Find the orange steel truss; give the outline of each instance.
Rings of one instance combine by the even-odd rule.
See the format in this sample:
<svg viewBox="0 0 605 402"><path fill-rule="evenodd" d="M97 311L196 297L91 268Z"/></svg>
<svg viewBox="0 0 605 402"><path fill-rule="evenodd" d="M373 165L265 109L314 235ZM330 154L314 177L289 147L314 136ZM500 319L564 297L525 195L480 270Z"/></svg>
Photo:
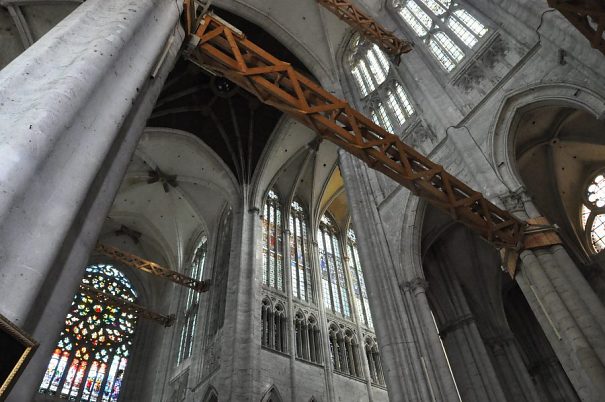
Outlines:
<svg viewBox="0 0 605 402"><path fill-rule="evenodd" d="M400 55L412 51L412 43L398 38L379 24L374 20L366 15L348 0L317 0L321 5L333 13L340 19L348 24L364 35L368 39L376 44L384 51L391 56L398 62Z"/></svg>
<svg viewBox="0 0 605 402"><path fill-rule="evenodd" d="M319 136L334 143L365 162L372 168L385 174L435 206L447 212L456 220L464 224L498 247L517 250L521 248L525 223L488 201L482 195L445 171L443 167L433 162L357 111L346 102L328 92L315 82L298 72L288 63L281 61L251 42L238 30L216 16L206 14L190 39L187 56L191 61L216 74L224 76L258 97L261 101L293 116L316 131Z"/></svg>
<svg viewBox="0 0 605 402"><path fill-rule="evenodd" d="M605 55L605 39L602 37L605 29L605 2L602 0L548 0L548 5L553 8L557 9L567 19L590 41L592 47L600 51Z"/></svg>
<svg viewBox="0 0 605 402"><path fill-rule="evenodd" d="M208 290L208 282L194 279L159 265L153 262L144 259L111 246L100 243L96 244L95 251L133 268L149 273L159 277L167 279L180 285L188 287L198 292L204 292Z"/></svg>
<svg viewBox="0 0 605 402"><path fill-rule="evenodd" d="M170 315L166 316L149 310L144 307L113 295L108 294L91 286L82 284L81 283L79 291L83 294L89 296L98 301L104 304L118 307L127 312L135 315L139 317L155 321L167 327L172 326L175 320L175 315Z"/></svg>

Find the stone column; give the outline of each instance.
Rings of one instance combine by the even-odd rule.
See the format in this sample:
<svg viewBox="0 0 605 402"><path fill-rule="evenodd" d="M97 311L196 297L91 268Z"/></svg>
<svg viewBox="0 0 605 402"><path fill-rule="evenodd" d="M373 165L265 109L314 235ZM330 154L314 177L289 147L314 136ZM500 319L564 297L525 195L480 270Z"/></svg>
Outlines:
<svg viewBox="0 0 605 402"><path fill-rule="evenodd" d="M399 287L400 282L405 286L404 279L399 277L375 201L367 190L368 186L368 178L366 168L350 155L340 152L340 166L347 192L351 214L356 226L356 234L359 239L358 245L362 267L373 267L364 271L364 275L383 364L385 380L388 385L390 400L425 401L458 401L455 387L442 351L436 356L429 354L427 350L436 350L441 348L436 329L431 321L430 327L422 327L430 315L427 302L423 302L423 295L413 295L410 287L403 291ZM432 331L434 336L430 337L426 331Z"/></svg>
<svg viewBox="0 0 605 402"><path fill-rule="evenodd" d="M578 395L582 401L600 401L605 393L605 315L603 305L562 246L557 245L542 249L522 251L520 258L521 262L516 279ZM539 215L536 209L531 202L526 201L522 218Z"/></svg>
<svg viewBox="0 0 605 402"><path fill-rule="evenodd" d="M182 32L171 40L180 13L173 2L166 0L141 2L133 0L89 0L0 72L0 152L4 156L0 163L0 312L35 337L42 344L13 390L9 401L29 401L37 388L92 247L117 190L136 144L182 41Z"/></svg>

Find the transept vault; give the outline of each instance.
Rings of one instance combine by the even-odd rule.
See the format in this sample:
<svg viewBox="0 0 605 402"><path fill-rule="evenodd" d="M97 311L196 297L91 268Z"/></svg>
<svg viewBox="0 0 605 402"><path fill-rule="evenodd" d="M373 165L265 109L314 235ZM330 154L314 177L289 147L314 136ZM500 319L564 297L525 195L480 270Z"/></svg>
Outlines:
<svg viewBox="0 0 605 402"><path fill-rule="evenodd" d="M600 401L605 393L605 224L605 74L598 4L579 0L566 8L557 1L427 0L215 0L211 2L160 0L0 0L0 400L18 401L370 401ZM561 243L521 251L514 279L509 275L499 253L484 237L447 213L314 132L292 109L272 107L266 93L220 75L204 57L205 41L231 46L216 37L191 43L186 6L199 16L207 11L335 97L344 99L368 119L364 126L391 133L483 195L493 205L520 220L542 217L555 226ZM139 259L118 258L95 247L100 242ZM398 50L382 48L372 40L393 38L401 39ZM10 372L28 342L34 346L11 377ZM372 33L363 30L372 19L381 25ZM161 265L164 277L149 272ZM330 6L350 14L335 16ZM182 286L188 280L205 286ZM254 62L249 51L242 61Z"/></svg>

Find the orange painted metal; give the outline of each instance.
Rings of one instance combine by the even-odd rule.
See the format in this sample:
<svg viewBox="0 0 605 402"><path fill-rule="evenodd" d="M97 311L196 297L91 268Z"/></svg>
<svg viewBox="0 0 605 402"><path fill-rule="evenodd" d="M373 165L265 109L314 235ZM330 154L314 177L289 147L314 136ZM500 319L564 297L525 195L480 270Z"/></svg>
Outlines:
<svg viewBox="0 0 605 402"><path fill-rule="evenodd" d="M137 256L123 251L117 248L101 243L96 244L95 251L133 268L140 270L171 281L199 292L204 292L208 290L208 282L197 280L181 274L177 272L161 266L151 261L146 260Z"/></svg>
<svg viewBox="0 0 605 402"><path fill-rule="evenodd" d="M445 211L456 220L462 223L499 248L518 249L522 248L525 223L488 201L482 195L445 171L443 167L433 162L350 106L347 102L333 95L312 80L295 70L290 64L276 58L246 38L243 34L223 20L211 14L206 14L190 39L187 56L191 61L216 74L227 78L258 97L261 101L293 116L316 131L320 137L334 143L365 162L372 168L390 177L433 205Z"/></svg>
<svg viewBox="0 0 605 402"><path fill-rule="evenodd" d="M348 0L316 0L320 4L363 35L368 39L376 44L385 52L393 57L398 64L401 54L409 52L414 48L411 42L400 39L380 25L373 19L366 15Z"/></svg>
<svg viewBox="0 0 605 402"><path fill-rule="evenodd" d="M548 6L556 9L572 24L589 40L592 47L605 54L605 39L602 37L605 29L605 1L601 0L548 0Z"/></svg>

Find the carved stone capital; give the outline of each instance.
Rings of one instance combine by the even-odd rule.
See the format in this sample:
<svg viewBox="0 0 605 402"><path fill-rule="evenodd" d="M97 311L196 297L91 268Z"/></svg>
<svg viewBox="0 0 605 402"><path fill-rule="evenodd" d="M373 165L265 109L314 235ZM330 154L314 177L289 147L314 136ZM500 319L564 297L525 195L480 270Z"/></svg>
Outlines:
<svg viewBox="0 0 605 402"><path fill-rule="evenodd" d="M423 278L415 278L410 281L407 281L403 282L400 286L402 290L407 291L415 291L420 290L425 291L428 289L429 285L428 281L427 281Z"/></svg>

